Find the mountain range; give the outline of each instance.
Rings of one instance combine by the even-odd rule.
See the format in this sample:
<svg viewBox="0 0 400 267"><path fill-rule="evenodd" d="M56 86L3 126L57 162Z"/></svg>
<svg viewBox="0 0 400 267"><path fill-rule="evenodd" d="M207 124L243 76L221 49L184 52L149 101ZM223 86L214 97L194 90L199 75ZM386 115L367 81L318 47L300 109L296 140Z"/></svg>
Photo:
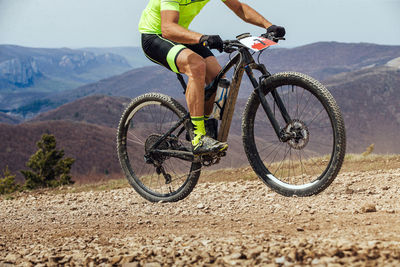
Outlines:
<svg viewBox="0 0 400 267"><path fill-rule="evenodd" d="M175 97L182 97L182 89L173 73L155 64L147 67L133 69L122 74L103 79L97 82L86 84L71 90L58 89L51 93L36 90L30 93L21 90L13 91L12 95L0 92L0 111L18 114L24 116L32 117L39 113L53 109L61 105L92 94L100 94L117 96L134 97L148 91L163 92ZM370 44L351 44L332 42L321 42L290 49L270 49L263 53L259 58L261 62L265 63L271 73L283 71L299 71L310 75L319 80L323 80L330 76L367 67L380 66L400 56L400 46L390 46ZM119 56L129 56L131 62L135 56L141 64L152 64L149 60L141 58L143 54L138 49L118 48L86 48L85 52L96 56L102 53L119 53ZM252 89L250 82L245 78L239 97L247 97ZM228 56L219 56L219 60L222 64L228 61ZM107 68L115 69L111 63ZM10 109L11 105L15 109ZM97 70L93 69L91 73Z"/></svg>
<svg viewBox="0 0 400 267"><path fill-rule="evenodd" d="M42 100L43 98L58 92L75 88L81 85L98 81L98 80L120 74L134 67L139 67L143 66L146 59L143 55L139 56L140 52L139 48L96 48L73 49L65 48L57 49L35 48L24 47L12 45L0 45L0 111L16 113L25 117L28 113L33 116L40 111L40 105L47 102Z"/></svg>
<svg viewBox="0 0 400 267"><path fill-rule="evenodd" d="M84 177L89 175L98 179L105 179L111 174L121 175L116 155L115 135L120 115L131 98L149 91L158 91L172 96L184 103L184 96L175 75L158 66L151 66L131 70L122 74L70 90L63 91L48 98L42 98L43 103L55 103L60 107L50 109L25 122L15 125L18 121L8 114L0 114L0 135L3 141L0 145L0 168L8 165L13 172L23 169L26 161L35 150L35 143L43 133L52 133L56 135L59 146L64 148L67 155L77 159L72 171L74 177ZM271 72L286 70L300 71L321 79L334 96L343 113L347 132L348 152L363 152L371 143L375 144L375 152L384 153L400 153L400 146L397 141L397 134L400 130L400 46L385 46L366 44L319 43L292 49L272 49L260 56L261 61L267 63ZM228 155L217 167L235 167L247 163L242 147L240 134L241 115L251 88L245 79L237 104L229 139L230 147ZM220 62L226 62L227 58L222 56ZM43 105L40 109L45 110L47 105Z"/></svg>
<svg viewBox="0 0 400 267"><path fill-rule="evenodd" d="M322 42L291 49L272 49L263 53L259 60L264 63L270 72L274 73L282 71L298 71L310 75L319 80L323 80L330 76L340 73L349 72L367 67L380 66L395 58L400 57L400 46L386 46L370 44L348 44L332 42ZM49 97L49 102L52 108L57 105L70 102L81 97L96 94L100 94L117 96L134 97L149 91L160 92L176 97L181 98L183 90L178 81L175 74L159 66L155 65L143 68L134 69L125 73L71 90L62 92ZM251 84L245 76L239 93L239 97L248 97L252 90ZM222 64L228 61L228 56L223 56L218 59ZM46 103L42 108L46 111Z"/></svg>

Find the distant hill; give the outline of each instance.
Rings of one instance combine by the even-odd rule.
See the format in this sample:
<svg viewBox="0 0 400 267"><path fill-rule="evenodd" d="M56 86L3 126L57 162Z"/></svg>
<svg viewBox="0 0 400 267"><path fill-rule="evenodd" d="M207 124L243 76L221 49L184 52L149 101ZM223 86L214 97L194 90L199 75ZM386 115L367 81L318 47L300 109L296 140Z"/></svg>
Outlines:
<svg viewBox="0 0 400 267"><path fill-rule="evenodd" d="M101 95L94 95L79 99L73 102L63 105L58 108L41 114L31 120L31 122L40 121L63 120L88 123L105 126L112 128L117 128L120 117L126 105L130 102L129 98L112 97Z"/></svg>
<svg viewBox="0 0 400 267"><path fill-rule="evenodd" d="M303 72L316 78L322 80L339 73L350 72L362 68L374 66L380 66L400 56L400 46L390 46L370 44L350 44L331 42L322 42L290 49L272 49L268 50L261 55L261 62L265 63L271 73L287 70ZM182 97L182 89L176 78L176 75L162 67L154 64L151 66L131 70L122 74L101 80L97 82L81 86L75 89L65 91L46 97L40 97L39 102L35 98L20 108L19 113L23 112L26 113L32 110L32 114L43 112L53 109L61 105L89 95L100 94L112 96L134 97L143 93L151 91L162 92L178 98ZM244 76L242 87L239 93L239 97L248 97L252 90L252 88L247 78ZM222 64L228 60L227 56L223 56L218 59ZM103 49L89 48L97 53L102 53ZM125 51L121 48L116 50Z"/></svg>
<svg viewBox="0 0 400 267"><path fill-rule="evenodd" d="M0 123L13 124L17 124L21 122L21 119L17 117L8 115L2 112L0 112Z"/></svg>
<svg viewBox="0 0 400 267"><path fill-rule="evenodd" d="M57 49L33 48L10 45L0 45L0 110L14 111L14 113L24 113L24 105L32 105L32 102L42 99L42 95L32 101L23 97L25 95L33 96L38 93L48 95L61 91L75 88L83 84L90 83L98 80L125 72L131 68L126 59L118 55L110 53L98 54L86 51L65 48Z"/></svg>
<svg viewBox="0 0 400 267"><path fill-rule="evenodd" d="M291 49L272 49L263 53L261 61L265 63L268 69L273 73L281 71L297 71L305 73L312 76L317 79L322 80L330 76L340 73L354 71L365 67L380 66L395 58L400 57L400 46L388 46L369 44L349 44L330 42L322 42ZM181 97L182 89L177 79L175 74L161 67L154 65L155 66L146 67L129 71L121 75L102 80L92 84L85 85L70 91L60 93L52 98L52 102L57 102L57 98L67 102L72 101L80 97L95 94L101 94L117 96L133 97L149 91L163 92L175 97ZM247 78L244 76L244 83L240 93L240 97L247 97L252 90L251 86ZM220 58L220 62L227 62L227 56Z"/></svg>
<svg viewBox="0 0 400 267"><path fill-rule="evenodd" d="M327 80L327 85L343 111L348 137L349 135L348 150L354 152L361 152L368 146L374 142L376 152L383 153L400 153L400 144L397 140L400 129L400 68L393 68L385 66L374 67L337 75Z"/></svg>
<svg viewBox="0 0 400 267"><path fill-rule="evenodd" d="M385 65L387 62L400 56L400 46L379 45L366 43L349 43L327 42L320 42L289 49L272 49L262 54L262 62L266 63L267 68L273 72L288 71L297 71L305 73L319 80L324 80L330 76L337 74L361 69L361 68Z"/></svg>
<svg viewBox="0 0 400 267"><path fill-rule="evenodd" d="M134 97L144 93L152 91L155 92L160 92L174 96L183 97L183 90L176 77L176 74L162 67L154 65L156 66L146 67L135 69L113 77L101 80L97 82L82 86L75 89L60 93L49 98L53 102L69 102L79 98L95 94L100 94L112 96Z"/></svg>
<svg viewBox="0 0 400 267"><path fill-rule="evenodd" d="M364 151L366 147L373 143L377 152L384 153L400 153L400 147L395 136L400 130L400 84L400 69L385 66L366 68L360 70L336 75L326 80L325 84L334 96L342 110L345 119L348 136L348 147L350 151L359 153ZM129 99L107 96L89 96L62 106L55 110L42 114L33 120L65 119L77 121L83 121L111 127L116 127L125 104L129 102ZM242 112L247 99L241 98L237 104L231 131L235 135L240 136L241 118ZM184 104L183 95L178 94L177 98ZM389 135L395 135L388 139Z"/></svg>
<svg viewBox="0 0 400 267"><path fill-rule="evenodd" d="M76 159L71 171L74 180L86 180L97 181L107 179L110 177L122 176L121 168L118 161L116 149L116 128L106 127L92 124L62 120L50 121L24 123L19 125L0 124L0 135L3 139L0 143L0 171L8 166L11 172L17 175L18 180L22 180L23 178L19 171L27 169L25 165L31 155L37 151L36 143L44 133L49 134L55 134L58 149L63 148L67 157L72 157ZM230 138L231 146L231 152L218 167L225 167L242 166L246 164L245 155L237 151L242 151L240 137L233 134ZM138 161L144 159L138 155L137 158L131 158L131 160Z"/></svg>
<svg viewBox="0 0 400 267"><path fill-rule="evenodd" d="M115 54L121 56L126 59L132 68L137 68L146 66L154 64L150 60L146 58L141 47L105 47L101 48L97 47L90 47L86 48L79 49L81 50L88 51L97 55L108 54Z"/></svg>
<svg viewBox="0 0 400 267"><path fill-rule="evenodd" d="M27 123L16 125L0 124L0 134L2 141L0 144L0 170L4 170L5 166L9 166L11 172L18 175L18 179L22 178L19 170L27 169L25 165L31 155L37 151L36 143L44 133L55 135L57 142L57 147L65 150L66 156L75 158L76 160L71 171L75 179L79 179L85 176L92 176L92 180L98 180L106 178L109 175L120 173L116 151L116 146L115 142L116 136L116 130L111 128L90 124L67 121L47 121L43 122Z"/></svg>

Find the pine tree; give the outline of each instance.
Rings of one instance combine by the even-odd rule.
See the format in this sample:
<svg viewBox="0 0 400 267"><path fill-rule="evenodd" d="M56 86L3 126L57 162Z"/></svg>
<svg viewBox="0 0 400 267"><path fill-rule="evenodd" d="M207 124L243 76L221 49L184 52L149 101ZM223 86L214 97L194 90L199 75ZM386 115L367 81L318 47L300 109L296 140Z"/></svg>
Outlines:
<svg viewBox="0 0 400 267"><path fill-rule="evenodd" d="M32 170L25 171L21 171L25 178L25 188L32 189L43 187L54 187L62 185L74 184L69 174L72 166L76 159L68 158L63 158L65 154L63 150L56 150L56 140L54 135L43 134L40 141L37 142L38 151L33 155L32 155L26 165Z"/></svg>
<svg viewBox="0 0 400 267"><path fill-rule="evenodd" d="M18 190L19 190L19 185L15 183L15 175L12 175L8 168L8 166L7 165L4 171L3 170L3 174L2 178L0 175L0 195L3 194L7 194L12 193Z"/></svg>

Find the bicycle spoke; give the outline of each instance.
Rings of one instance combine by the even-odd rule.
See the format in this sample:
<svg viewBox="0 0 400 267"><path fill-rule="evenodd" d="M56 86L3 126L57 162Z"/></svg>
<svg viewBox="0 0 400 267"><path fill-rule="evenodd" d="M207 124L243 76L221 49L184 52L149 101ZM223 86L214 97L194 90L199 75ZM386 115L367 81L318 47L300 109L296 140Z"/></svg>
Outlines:
<svg viewBox="0 0 400 267"><path fill-rule="evenodd" d="M319 168L321 172L323 171L318 165L315 161L313 157L310 156L308 157L310 161L311 160L313 164L314 168L315 166ZM307 156L306 150L305 152L304 150L304 154Z"/></svg>
<svg viewBox="0 0 400 267"><path fill-rule="evenodd" d="M311 96L309 96L307 101L302 111L300 112L299 117L300 118L301 118L304 112L304 111L308 106L308 104L312 96L312 94L309 95Z"/></svg>
<svg viewBox="0 0 400 267"><path fill-rule="evenodd" d="M275 171L275 172L273 172L275 175L276 171L279 170L283 162L286 157L288 152L287 147L285 147L285 151L284 156L278 167Z"/></svg>
<svg viewBox="0 0 400 267"><path fill-rule="evenodd" d="M164 105L159 105L153 101L146 105L142 105L139 109L134 109L135 113L129 116L130 121L123 124L129 127L126 137L127 143L127 153L129 158L129 162L137 183L151 195L165 196L177 193L186 182L192 170L192 163L181 159L159 154L153 155L150 153L151 160L147 164L144 158L146 149L150 149L155 142L180 120L179 116L168 107ZM187 142L185 134L178 133L185 133L185 126L181 125L167 139L159 144L160 149L180 149L184 147Z"/></svg>
<svg viewBox="0 0 400 267"><path fill-rule="evenodd" d="M268 145L263 148L259 150L259 154L263 154L261 153L264 152L264 151L272 146L276 145L278 143L279 145L280 143L281 142L277 142L275 143L271 143L273 144Z"/></svg>
<svg viewBox="0 0 400 267"><path fill-rule="evenodd" d="M321 146L332 147L332 144L327 144L315 141L313 141L312 144L315 144Z"/></svg>
<svg viewBox="0 0 400 267"><path fill-rule="evenodd" d="M308 124L307 122L308 126L312 125L312 124L317 117L324 111L324 108L322 108L316 115Z"/></svg>
<svg viewBox="0 0 400 267"><path fill-rule="evenodd" d="M331 130L332 126L330 125L326 126L314 127L308 127L309 130L315 129L319 129L330 128Z"/></svg>
<svg viewBox="0 0 400 267"><path fill-rule="evenodd" d="M299 156L299 160L301 164L302 168L301 167L302 171L302 175L303 174L303 170L304 168L304 173L305 171L306 175L309 175L307 174L307 170L304 164L303 163L300 151L298 151Z"/></svg>
<svg viewBox="0 0 400 267"><path fill-rule="evenodd" d="M128 138L126 139L132 142L136 143L140 145L144 145L144 142L138 137L133 133L128 131L128 135L131 135L132 137L136 139L136 140Z"/></svg>
<svg viewBox="0 0 400 267"><path fill-rule="evenodd" d="M282 143L278 143L270 153L265 157L263 161L266 161L269 156L274 152L277 151L272 161L270 162L274 162L275 159L277 154L277 153L280 151L276 149L283 144Z"/></svg>
<svg viewBox="0 0 400 267"><path fill-rule="evenodd" d="M276 178L290 184L298 185L310 183L316 179L316 173L323 173L329 163L316 158L321 156L331 154L333 147L333 136L332 125L327 112L315 95L300 86L292 85L285 85L274 89L281 98L282 102L292 121L298 122L307 132L307 141L299 142L294 140L284 143L271 139L276 138L276 134L269 135L268 131L271 131L273 125L267 124L270 128L257 127L261 119L255 119L254 131L255 139L257 146L257 152L265 165ZM290 131L295 124L290 125L284 122L284 119L272 95L268 94L266 98L278 120L279 125L286 125ZM260 104L257 111L261 115L265 114ZM276 112L280 113L281 115L277 115Z"/></svg>

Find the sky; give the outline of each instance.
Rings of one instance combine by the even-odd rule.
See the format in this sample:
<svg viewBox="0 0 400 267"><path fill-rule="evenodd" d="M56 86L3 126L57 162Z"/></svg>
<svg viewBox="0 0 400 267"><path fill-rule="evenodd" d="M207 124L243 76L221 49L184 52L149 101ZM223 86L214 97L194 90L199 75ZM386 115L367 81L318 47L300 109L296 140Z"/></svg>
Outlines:
<svg viewBox="0 0 400 267"><path fill-rule="evenodd" d="M140 46L140 35L137 28L141 13L147 4L148 0L0 0L0 44L13 44L34 47L68 47L72 48L89 47ZM260 13L274 24L284 26L287 32L287 40L281 44L285 47L293 47L320 41L357 42L364 42L393 45L400 45L400 0L246 0L242 0ZM211 0L191 24L190 29L205 34L219 34L224 39L232 39L237 35L244 32L249 32L255 35L263 33L263 29L245 23L237 17L219 0Z"/></svg>

